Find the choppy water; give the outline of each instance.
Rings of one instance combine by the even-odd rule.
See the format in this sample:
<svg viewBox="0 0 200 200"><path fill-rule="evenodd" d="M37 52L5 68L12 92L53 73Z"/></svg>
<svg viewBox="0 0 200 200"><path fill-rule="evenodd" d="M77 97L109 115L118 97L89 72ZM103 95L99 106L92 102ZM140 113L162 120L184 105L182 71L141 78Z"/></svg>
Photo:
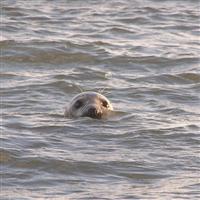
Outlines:
<svg viewBox="0 0 200 200"><path fill-rule="evenodd" d="M150 0L146 1L135 0L63 1L39 0L35 1L11 0L1 1L1 111L2 115L0 159L1 165L1 199L113 199L200 199L199 151L200 105L199 24L199 1L194 0L182 1L175 0L167 1ZM84 90L100 91L102 88L116 109L125 113L113 119L103 120L97 120L85 118L79 119L64 119L63 114L65 105L75 95L79 92L79 86Z"/></svg>

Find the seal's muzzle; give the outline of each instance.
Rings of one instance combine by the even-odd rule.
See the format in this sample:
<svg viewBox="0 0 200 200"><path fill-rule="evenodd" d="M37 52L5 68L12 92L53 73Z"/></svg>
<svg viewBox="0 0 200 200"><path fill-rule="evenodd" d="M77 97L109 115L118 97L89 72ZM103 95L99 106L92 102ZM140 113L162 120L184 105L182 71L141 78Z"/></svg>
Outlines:
<svg viewBox="0 0 200 200"><path fill-rule="evenodd" d="M86 115L87 116L93 118L100 119L102 116L102 112L100 112L97 108L93 106L94 107L90 107L87 112Z"/></svg>

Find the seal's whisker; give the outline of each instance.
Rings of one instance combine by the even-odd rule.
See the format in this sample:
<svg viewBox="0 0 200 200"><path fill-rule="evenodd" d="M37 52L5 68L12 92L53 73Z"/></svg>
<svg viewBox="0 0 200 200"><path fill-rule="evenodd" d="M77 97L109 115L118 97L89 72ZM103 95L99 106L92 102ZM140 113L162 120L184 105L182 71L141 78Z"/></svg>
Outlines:
<svg viewBox="0 0 200 200"><path fill-rule="evenodd" d="M111 94L111 92L106 92L102 95L106 95Z"/></svg>
<svg viewBox="0 0 200 200"><path fill-rule="evenodd" d="M84 92L83 88L82 88L78 85L74 85L81 91L79 92Z"/></svg>
<svg viewBox="0 0 200 200"><path fill-rule="evenodd" d="M97 90L98 93L102 93L102 89L103 88Z"/></svg>
<svg viewBox="0 0 200 200"><path fill-rule="evenodd" d="M106 87L103 88L98 90L98 91L100 94L104 94L104 92L106 88Z"/></svg>

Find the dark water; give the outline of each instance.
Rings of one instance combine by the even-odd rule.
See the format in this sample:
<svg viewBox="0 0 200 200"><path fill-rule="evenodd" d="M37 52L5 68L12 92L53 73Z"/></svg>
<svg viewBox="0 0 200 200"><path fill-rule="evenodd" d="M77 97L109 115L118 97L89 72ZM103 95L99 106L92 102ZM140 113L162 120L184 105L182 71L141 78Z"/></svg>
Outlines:
<svg viewBox="0 0 200 200"><path fill-rule="evenodd" d="M7 0L1 2L1 117L1 146L0 150L1 174L1 199L23 200L28 199L127 199L200 199L199 149L200 107L199 25L200 21L199 14L199 1L180 1L176 0L166 1L151 0L147 1L112 0L62 1L41 0L39 1ZM64 119L63 114L65 105L75 95L79 93L79 89L98 91L104 89L104 93L110 100L116 110L124 112L114 119L102 120L97 120L85 118L77 119Z"/></svg>

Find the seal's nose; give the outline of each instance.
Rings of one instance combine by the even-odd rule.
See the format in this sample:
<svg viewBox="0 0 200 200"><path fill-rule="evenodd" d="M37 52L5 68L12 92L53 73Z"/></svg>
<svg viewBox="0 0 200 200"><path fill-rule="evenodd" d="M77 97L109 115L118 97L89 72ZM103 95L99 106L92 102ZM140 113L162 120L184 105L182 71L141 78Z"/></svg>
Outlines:
<svg viewBox="0 0 200 200"><path fill-rule="evenodd" d="M88 110L88 116L92 118L97 118L97 119L101 118L102 115L101 112L98 111L96 107L90 107Z"/></svg>

